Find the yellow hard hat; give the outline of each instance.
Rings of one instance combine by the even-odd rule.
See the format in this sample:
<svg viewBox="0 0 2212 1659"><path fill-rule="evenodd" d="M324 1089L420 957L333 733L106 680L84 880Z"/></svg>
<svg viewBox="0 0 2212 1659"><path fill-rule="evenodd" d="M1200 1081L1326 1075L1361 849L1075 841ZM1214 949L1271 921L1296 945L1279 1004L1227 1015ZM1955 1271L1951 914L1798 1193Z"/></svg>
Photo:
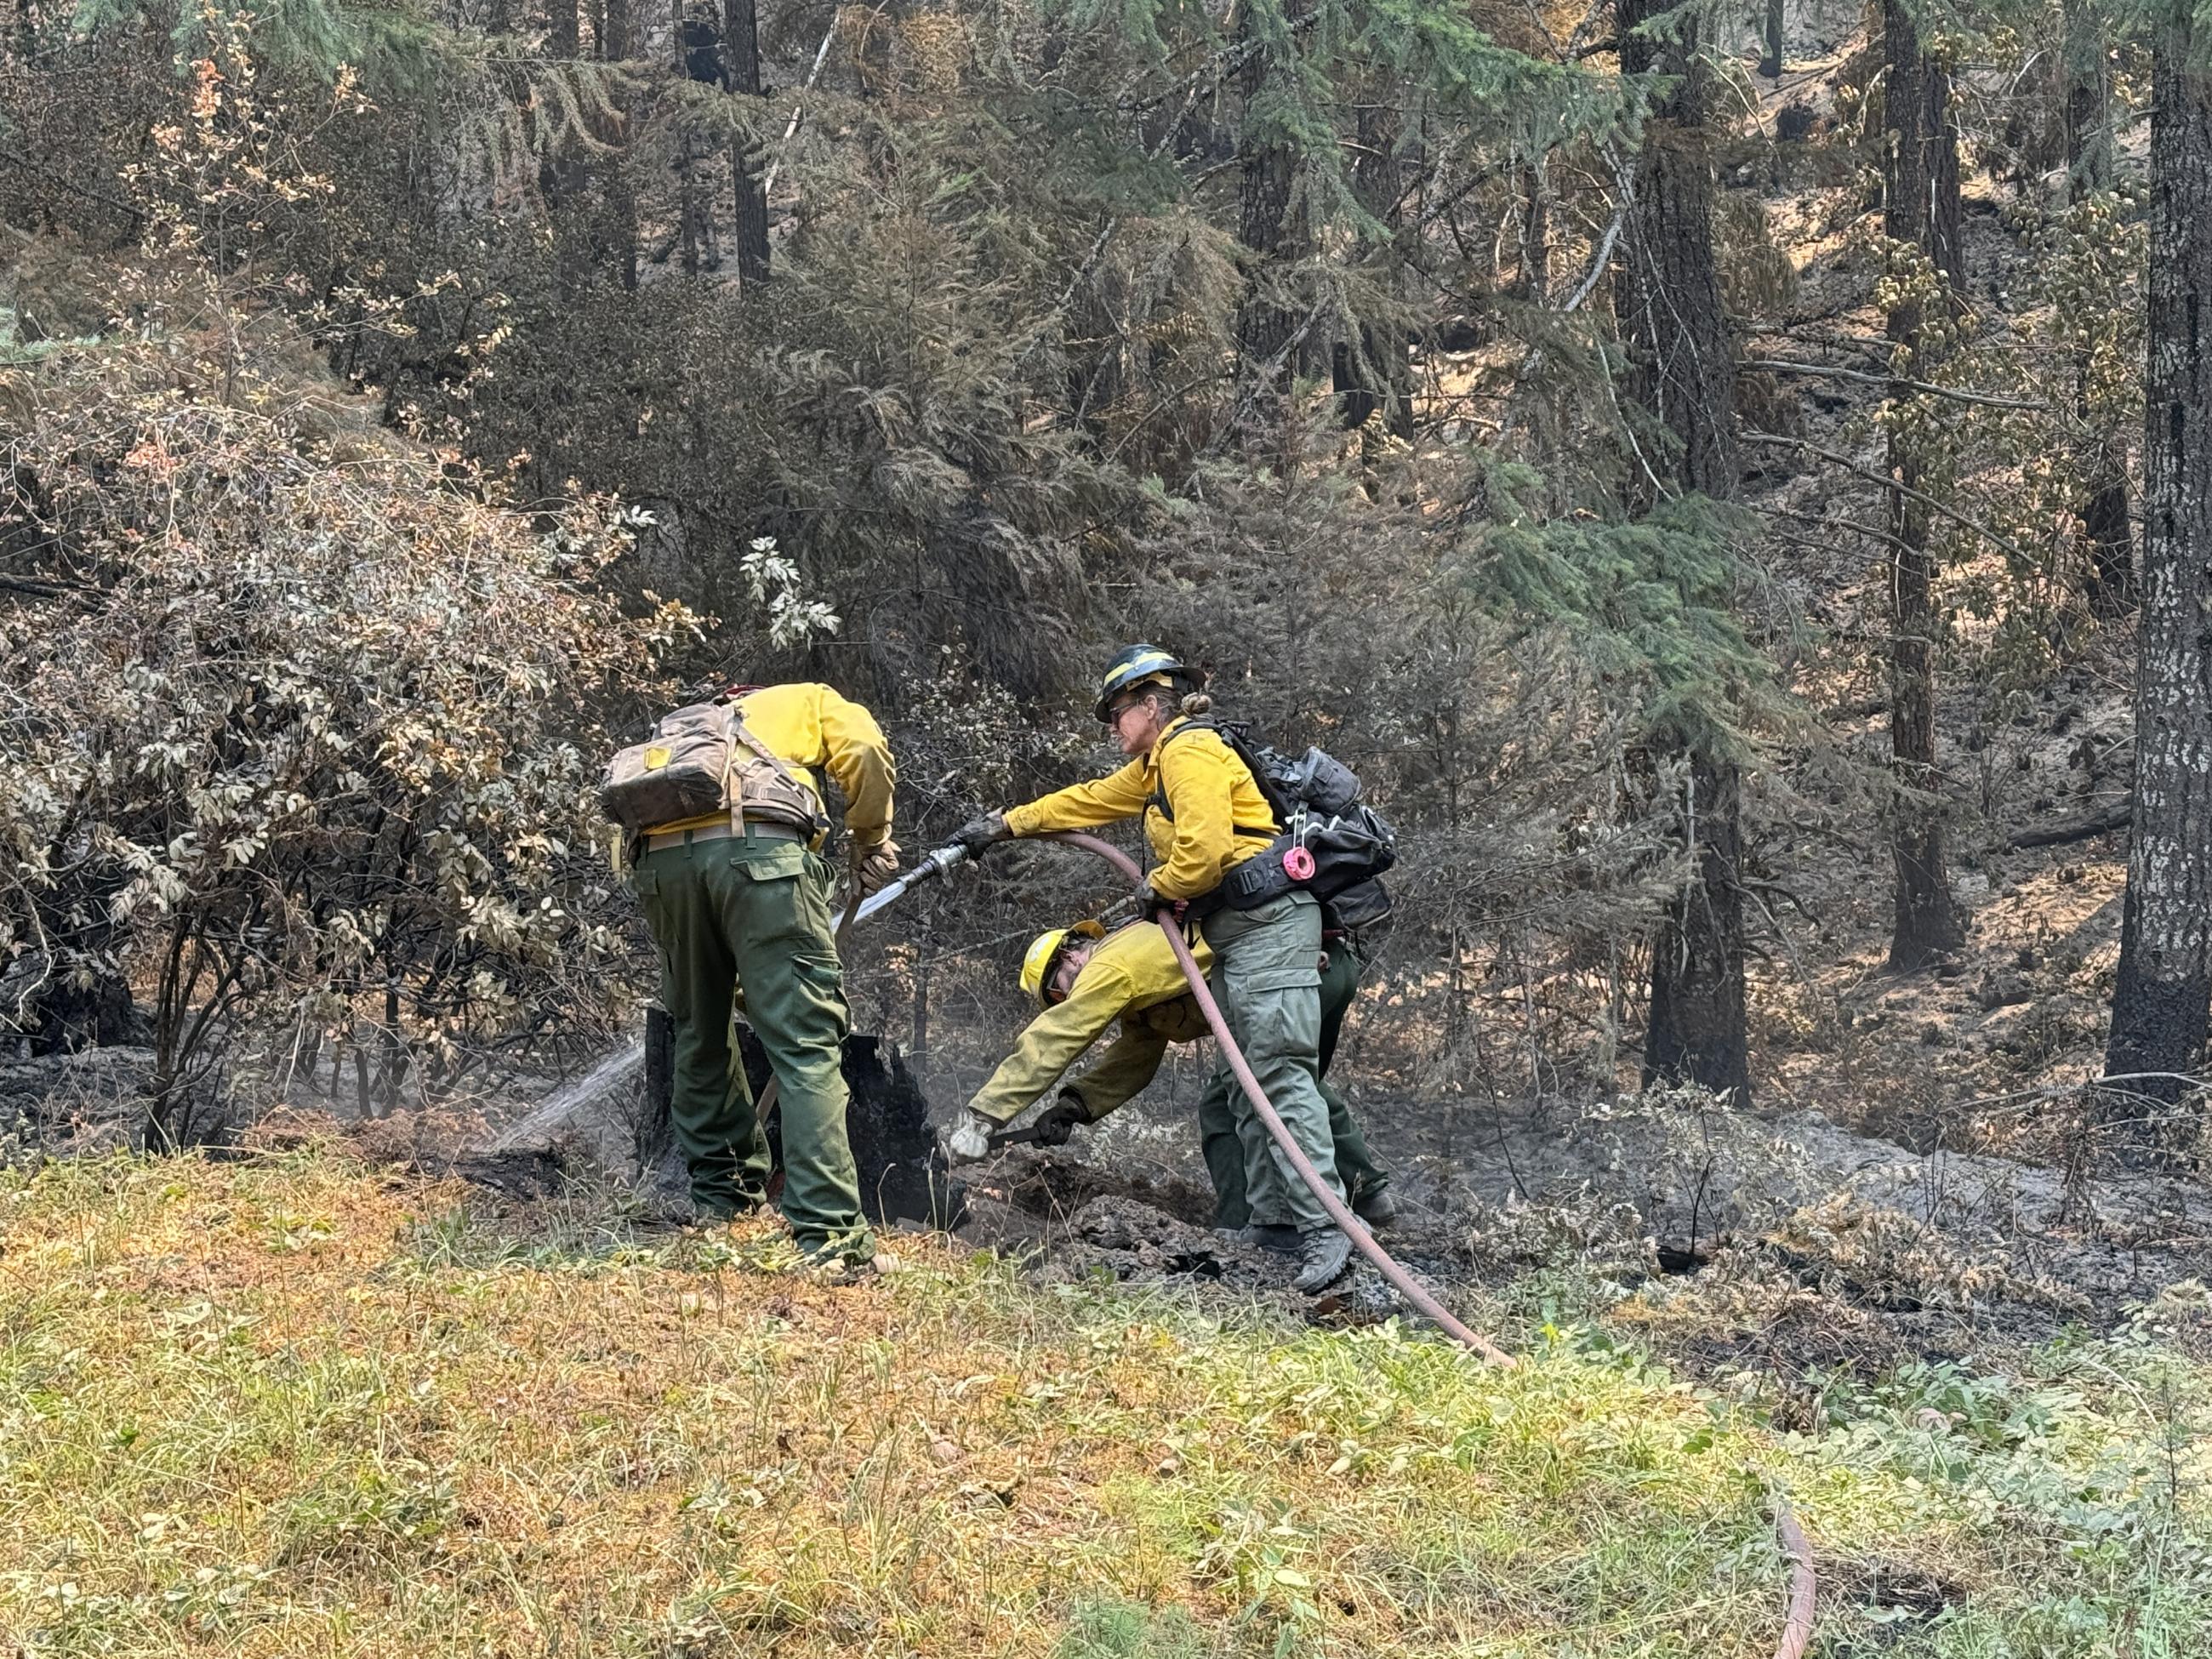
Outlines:
<svg viewBox="0 0 2212 1659"><path fill-rule="evenodd" d="M1041 1006L1050 1006L1048 992L1054 968L1071 936L1093 941L1104 936L1106 929L1096 920L1085 920L1067 927L1050 929L1038 935L1028 949L1022 965L1019 981L1023 991Z"/></svg>

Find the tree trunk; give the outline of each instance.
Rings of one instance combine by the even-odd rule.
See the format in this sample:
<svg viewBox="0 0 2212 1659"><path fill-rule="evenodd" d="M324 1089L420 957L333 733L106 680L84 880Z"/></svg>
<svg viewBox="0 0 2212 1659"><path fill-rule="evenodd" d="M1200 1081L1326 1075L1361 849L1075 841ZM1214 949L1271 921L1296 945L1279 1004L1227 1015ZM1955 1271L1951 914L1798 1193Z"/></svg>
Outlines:
<svg viewBox="0 0 2212 1659"><path fill-rule="evenodd" d="M2066 135L2069 198L2075 202L2112 188L2114 180L2112 84L2107 26L2102 7L2091 0L2068 0L2065 16ZM2095 615L2112 618L2132 611L2136 599L2130 505L2124 463L2115 434L2100 434L2095 465L2080 510L2084 594ZM2077 393L2077 412L2087 426L2092 420L2087 399ZM2086 374L2077 373L2077 388Z"/></svg>
<svg viewBox="0 0 2212 1659"><path fill-rule="evenodd" d="M2081 509L2085 595L2094 615L2108 618L2124 617L2134 609L2138 598L2128 483L2120 459L2109 446L2100 452L2100 465Z"/></svg>
<svg viewBox="0 0 2212 1659"><path fill-rule="evenodd" d="M684 269L689 273L718 270L720 261L714 211L700 185L699 164L707 155L698 134L688 121L683 121L677 132L681 249ZM686 16L679 4L675 19L678 71L687 81L720 87L726 84L722 38L717 26L702 16Z"/></svg>
<svg viewBox="0 0 2212 1659"><path fill-rule="evenodd" d="M691 137L688 129L677 133L676 171L678 175L679 264L686 275L697 275L706 264L708 252L703 233L710 232L696 187L696 172Z"/></svg>
<svg viewBox="0 0 2212 1659"><path fill-rule="evenodd" d="M648 1003L645 1010L641 1108L635 1133L635 1149L641 1168L651 1166L673 1139L672 1118L674 1029L672 1017L659 1001Z"/></svg>
<svg viewBox="0 0 2212 1659"><path fill-rule="evenodd" d="M1893 769L1899 795L1893 805L1893 848L1897 884L1890 967L1907 970L1964 943L1963 919L1948 886L1947 827L1938 796L1942 780L1936 763L1934 665L1942 624L1934 600L1936 561L1929 549L1932 511L1911 492L1927 493L1922 439L1893 423L1888 443L1890 471L1900 487L1890 492L1888 561L1893 641L1890 676ZM1911 15L1901 0L1884 0L1888 159L1884 225L1889 238L1921 247L1955 291L1962 270L1957 142L1948 70L1923 52ZM1887 325L1891 339L1911 347L1911 371L1924 380L1935 354L1922 337L1924 319L1917 303L1893 308ZM1893 404L1911 398L1909 389L1896 383L1890 392Z"/></svg>
<svg viewBox="0 0 2212 1659"><path fill-rule="evenodd" d="M611 270L625 290L635 293L638 285L639 224L635 192L629 176L626 149L628 101L618 94L615 98L615 129L599 136L617 147L599 168L605 195L594 239L597 261L602 269ZM630 0L605 0L599 44L601 58L607 62L625 61L635 48L631 29Z"/></svg>
<svg viewBox="0 0 2212 1659"><path fill-rule="evenodd" d="M1744 1105L1750 1102L1741 896L1738 878L1741 859L1740 771L1733 763L1693 755L1688 773L1684 811L1687 839L1698 859L1698 873L1665 913L1653 940L1650 1011L1643 1073L1643 1085L1693 1083Z"/></svg>
<svg viewBox="0 0 2212 1659"><path fill-rule="evenodd" d="M732 142L732 175L735 182L737 258L741 285L764 280L769 273L768 210L759 149L739 138ZM729 90L758 97L762 89L756 0L725 0L724 82Z"/></svg>
<svg viewBox="0 0 2212 1659"><path fill-rule="evenodd" d="M1764 52L1757 73L1771 80L1778 81L1784 70L1784 41L1786 15L1786 0L1766 0L1764 18L1763 35Z"/></svg>
<svg viewBox="0 0 2212 1659"><path fill-rule="evenodd" d="M1522 169L1521 252L1515 288L1516 296L1539 305L1546 302L1550 290L1550 246L1549 211L1551 191L1544 162L1540 160Z"/></svg>
<svg viewBox="0 0 2212 1659"><path fill-rule="evenodd" d="M2111 189L2113 183L2113 130L2111 117L2112 83L2108 32L2102 0L2065 0L2063 64L2066 83L2066 136L2069 199L2078 201L2093 193Z"/></svg>
<svg viewBox="0 0 2212 1659"><path fill-rule="evenodd" d="M1237 137L1240 162L1238 237L1251 256L1253 289L1241 307L1237 325L1239 354L1245 378L1260 376L1286 391L1294 374L1289 349L1300 319L1261 290L1286 255L1294 254L1297 237L1290 218L1296 159L1287 141L1268 124L1253 122L1251 111L1261 101L1272 64L1267 52L1251 32L1252 9L1248 8L1239 42L1251 47L1251 55L1238 77L1246 126Z"/></svg>
<svg viewBox="0 0 2212 1659"><path fill-rule="evenodd" d="M1650 119L1621 241L1626 267L1615 297L1620 324L1632 353L1634 392L1671 433L1679 450L1673 457L1651 457L1655 469L1683 490L1731 501L1737 492L1740 472L1735 430L1733 354L1723 307L1711 228L1712 170L1705 131L1712 79L1694 21L1686 25L1680 41L1656 42L1633 32L1644 21L1673 10L1678 0L1621 0L1620 13L1623 70L1632 75L1659 73L1681 77Z"/></svg>
<svg viewBox="0 0 2212 1659"><path fill-rule="evenodd" d="M1112 311L1110 291L1095 270L1072 296L1066 328L1068 398L1074 414L1098 440L1112 445L1111 413L1134 381L1140 382L1146 368L1146 342L1141 333L1125 340L1121 325Z"/></svg>
<svg viewBox="0 0 2212 1659"><path fill-rule="evenodd" d="M564 297L573 296L586 283L589 268L588 241L578 199L587 175L587 167L571 151L547 159L540 167L540 188L551 222L556 252L555 272L557 287ZM551 0L549 14L549 54L559 63L573 63L582 56L579 0Z"/></svg>
<svg viewBox="0 0 2212 1659"><path fill-rule="evenodd" d="M1723 309L1711 228L1712 172L1705 130L1713 79L1693 21L1675 40L1658 41L1634 33L1643 22L1671 9L1671 0L1620 0L1623 69L1632 75L1656 71L1680 77L1650 119L1622 240L1625 268L1615 293L1621 328L1632 354L1634 392L1672 435L1673 453L1650 458L1673 492L1699 493L1722 501L1736 496L1740 476L1735 425L1733 349ZM1664 915L1654 940L1644 1074L1644 1085L1690 1083L1749 1103L1738 767L1723 755L1692 750L1681 820L1683 842L1694 860L1695 876Z"/></svg>
<svg viewBox="0 0 2212 1659"><path fill-rule="evenodd" d="M1412 374L1409 345L1403 321L1394 315L1379 326L1362 323L1358 327L1357 351L1350 340L1340 340L1334 348L1333 386L1339 397L1340 419L1346 430L1360 430L1377 410L1383 412L1385 430L1402 440L1412 436ZM1396 153L1399 129L1396 83L1389 82L1377 88L1358 110L1356 131L1359 148L1353 167L1354 186L1362 208L1392 233L1396 232L1401 170ZM1394 250L1381 251L1391 276L1387 284L1395 297L1401 265Z"/></svg>
<svg viewBox="0 0 2212 1659"><path fill-rule="evenodd" d="M2106 1074L2195 1072L2203 1060L2212 993L2212 81L2199 56L2209 44L2172 7L2155 43L2150 148L2153 199L2147 324L2144 577L2135 706L2136 756L2129 864L2118 981L2106 1059ZM2146 1146L2159 1139L2140 1099L2106 1096L2104 1114ZM2179 1097L2179 1085L2156 1080L2125 1085L2130 1094L2171 1103Z"/></svg>

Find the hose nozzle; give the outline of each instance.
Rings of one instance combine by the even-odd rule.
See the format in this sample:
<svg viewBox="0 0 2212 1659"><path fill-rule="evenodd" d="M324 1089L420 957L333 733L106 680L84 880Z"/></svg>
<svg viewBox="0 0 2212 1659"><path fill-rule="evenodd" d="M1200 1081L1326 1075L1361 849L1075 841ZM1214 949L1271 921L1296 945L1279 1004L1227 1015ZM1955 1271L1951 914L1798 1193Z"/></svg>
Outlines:
<svg viewBox="0 0 2212 1659"><path fill-rule="evenodd" d="M909 871L862 902L856 908L851 919L855 921L865 920L882 911L910 890L939 878L970 856L964 848L957 844L949 844L922 854Z"/></svg>

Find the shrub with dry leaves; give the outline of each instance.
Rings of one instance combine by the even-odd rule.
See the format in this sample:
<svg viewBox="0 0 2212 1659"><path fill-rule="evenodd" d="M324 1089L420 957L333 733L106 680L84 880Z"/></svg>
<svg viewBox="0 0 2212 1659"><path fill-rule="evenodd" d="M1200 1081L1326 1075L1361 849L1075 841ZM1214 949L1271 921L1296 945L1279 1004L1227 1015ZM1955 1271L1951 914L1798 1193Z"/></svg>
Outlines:
<svg viewBox="0 0 2212 1659"><path fill-rule="evenodd" d="M501 1045L609 1017L627 989L629 956L592 793L605 744L598 720L651 672L657 649L691 620L676 607L629 619L592 579L628 543L624 516L605 501L532 519L453 459L391 441L308 375L252 368L183 342L113 343L111 339L0 365L9 438L0 512L0 1025L34 1048L67 1048L145 1031L132 1001L149 1004L155 1077L149 1133L183 1139L197 1105L248 1081L283 1088L301 1068L351 1059L360 1107L374 1111L416 1088L434 1091Z"/></svg>

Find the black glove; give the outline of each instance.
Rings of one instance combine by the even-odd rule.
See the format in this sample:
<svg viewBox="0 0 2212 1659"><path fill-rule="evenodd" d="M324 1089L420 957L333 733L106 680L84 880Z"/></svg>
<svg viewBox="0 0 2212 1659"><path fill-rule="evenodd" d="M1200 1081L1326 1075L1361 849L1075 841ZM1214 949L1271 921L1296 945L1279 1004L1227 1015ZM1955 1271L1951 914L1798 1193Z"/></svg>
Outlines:
<svg viewBox="0 0 2212 1659"><path fill-rule="evenodd" d="M1079 1097L1072 1091L1063 1091L1057 1103L1040 1115L1034 1124L1037 1145L1050 1146L1064 1146L1070 1140L1074 1128L1090 1123L1088 1113Z"/></svg>
<svg viewBox="0 0 2212 1659"><path fill-rule="evenodd" d="M1136 890L1135 896L1140 915L1148 919L1154 919L1161 910L1170 911L1178 921L1183 919L1188 902L1186 899L1170 900L1163 897L1155 891L1148 875Z"/></svg>
<svg viewBox="0 0 2212 1659"><path fill-rule="evenodd" d="M951 838L949 844L959 846L972 858L980 855L986 848L1012 837L1003 814L994 811L982 814L961 827Z"/></svg>

